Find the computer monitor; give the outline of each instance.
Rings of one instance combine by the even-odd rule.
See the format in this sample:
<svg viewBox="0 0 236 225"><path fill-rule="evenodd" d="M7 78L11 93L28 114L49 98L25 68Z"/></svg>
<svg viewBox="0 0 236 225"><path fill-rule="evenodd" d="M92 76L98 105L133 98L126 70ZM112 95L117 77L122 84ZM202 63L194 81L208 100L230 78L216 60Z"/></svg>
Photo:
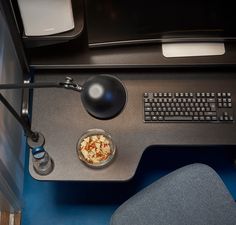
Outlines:
<svg viewBox="0 0 236 225"><path fill-rule="evenodd" d="M161 42L215 42L227 40L236 40L236 14L233 0L144 0L86 0L86 15L88 35L89 46L94 47L140 43Z"/></svg>

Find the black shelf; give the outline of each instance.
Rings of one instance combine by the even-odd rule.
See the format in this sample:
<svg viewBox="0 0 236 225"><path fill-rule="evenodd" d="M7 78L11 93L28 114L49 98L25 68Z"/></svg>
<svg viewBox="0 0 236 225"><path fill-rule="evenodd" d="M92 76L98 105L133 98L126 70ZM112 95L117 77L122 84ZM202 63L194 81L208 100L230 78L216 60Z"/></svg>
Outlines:
<svg viewBox="0 0 236 225"><path fill-rule="evenodd" d="M75 26L72 30L65 32L52 35L38 36L27 36L23 33L22 39L24 43L27 48L42 46L55 44L69 41L79 37L81 34L84 28L84 11L83 0L72 0L73 13Z"/></svg>
<svg viewBox="0 0 236 225"><path fill-rule="evenodd" d="M226 54L219 56L186 57L174 58L167 58L162 55L162 51L161 44L144 45L103 48L88 48L86 33L79 38L59 46L50 46L42 48L29 49L28 54L29 62L30 66L36 69L65 69L72 68L70 69L87 68L142 68L177 67L207 67L236 66L236 42L225 42Z"/></svg>

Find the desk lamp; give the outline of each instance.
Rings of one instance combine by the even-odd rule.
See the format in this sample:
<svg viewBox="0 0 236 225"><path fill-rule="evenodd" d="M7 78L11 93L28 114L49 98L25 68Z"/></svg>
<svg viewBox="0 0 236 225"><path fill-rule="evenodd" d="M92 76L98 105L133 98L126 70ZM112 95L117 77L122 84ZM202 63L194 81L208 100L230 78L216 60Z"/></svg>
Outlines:
<svg viewBox="0 0 236 225"><path fill-rule="evenodd" d="M46 88L64 88L70 90L81 92L81 100L84 107L90 115L98 119L109 119L113 118L119 114L125 106L126 100L126 92L124 87L120 80L115 77L108 75L99 75L94 77L93 77L86 81L83 86L80 85L73 81L72 77L66 77L64 82L31 83L19 84L0 84L0 90L5 89L23 89ZM44 135L38 132L32 131L28 123L20 116L18 114L2 94L0 92L0 100L21 125L23 127L25 135L27 138L27 143L31 150L32 148L33 161L33 165L36 172L41 175L47 175L52 172L54 167L54 163L52 159L49 155L44 148L45 140Z"/></svg>

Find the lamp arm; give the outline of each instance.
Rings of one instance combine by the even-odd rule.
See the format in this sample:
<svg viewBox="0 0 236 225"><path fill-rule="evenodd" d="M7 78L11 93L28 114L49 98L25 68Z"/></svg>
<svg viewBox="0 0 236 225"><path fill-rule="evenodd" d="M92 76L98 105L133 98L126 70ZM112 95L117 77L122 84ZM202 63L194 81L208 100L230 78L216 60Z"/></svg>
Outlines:
<svg viewBox="0 0 236 225"><path fill-rule="evenodd" d="M26 89L43 88L63 88L72 90L81 92L83 89L83 87L75 82L74 82L72 78L68 77L66 77L64 82L48 82L32 83L14 84L0 84L0 90L7 89Z"/></svg>
<svg viewBox="0 0 236 225"><path fill-rule="evenodd" d="M25 89L44 88L63 88L67 89L81 92L83 89L83 87L73 81L73 79L69 77L66 77L64 82L50 82L34 83L14 84L0 84L0 90L5 89ZM1 93L0 94L0 100L5 106L9 111L21 125L23 128L26 136L30 138L33 142L37 142L39 138L39 134L37 132L33 132L30 127L25 121L16 111Z"/></svg>

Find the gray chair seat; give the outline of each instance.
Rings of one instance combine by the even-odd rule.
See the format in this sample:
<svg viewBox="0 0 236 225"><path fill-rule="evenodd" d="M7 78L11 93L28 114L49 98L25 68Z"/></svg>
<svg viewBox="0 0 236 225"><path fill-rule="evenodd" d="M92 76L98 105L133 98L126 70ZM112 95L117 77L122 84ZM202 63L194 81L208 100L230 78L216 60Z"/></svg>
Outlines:
<svg viewBox="0 0 236 225"><path fill-rule="evenodd" d="M193 164L179 169L160 179L144 189L132 197L119 207L114 213L111 220L111 225L236 225L236 205L234 200L221 179L215 171L208 166L201 164Z"/></svg>

